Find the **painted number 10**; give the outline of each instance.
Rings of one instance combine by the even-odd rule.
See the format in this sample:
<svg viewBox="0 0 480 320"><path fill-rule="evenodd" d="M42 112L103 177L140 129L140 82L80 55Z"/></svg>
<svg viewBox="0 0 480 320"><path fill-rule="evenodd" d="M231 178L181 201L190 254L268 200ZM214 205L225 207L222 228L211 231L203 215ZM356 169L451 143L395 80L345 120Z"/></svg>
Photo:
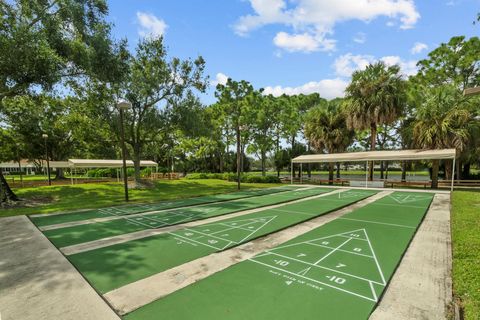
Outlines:
<svg viewBox="0 0 480 320"><path fill-rule="evenodd" d="M334 276L328 276L329 280L338 284L343 284L347 281L343 278L342 278Z"/></svg>

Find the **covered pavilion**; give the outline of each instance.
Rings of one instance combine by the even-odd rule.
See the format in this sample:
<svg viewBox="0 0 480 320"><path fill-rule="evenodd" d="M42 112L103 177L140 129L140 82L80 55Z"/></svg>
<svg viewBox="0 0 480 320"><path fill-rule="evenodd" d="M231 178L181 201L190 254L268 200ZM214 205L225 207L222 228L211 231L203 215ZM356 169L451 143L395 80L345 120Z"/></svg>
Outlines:
<svg viewBox="0 0 480 320"><path fill-rule="evenodd" d="M368 163L371 161L386 161L425 160L438 160L449 159L453 160L452 169L451 190L453 190L453 185L455 173L455 167L456 149L445 149L423 150L414 149L412 150L403 150L373 151L326 154L320 154L302 155L292 159L291 162L291 181L293 184L293 168L294 164L300 164L300 173L302 170L302 164L315 163L356 162L366 162L368 167ZM366 170L365 187L369 187L368 176L368 170ZM302 179L302 174L300 174L300 178Z"/></svg>

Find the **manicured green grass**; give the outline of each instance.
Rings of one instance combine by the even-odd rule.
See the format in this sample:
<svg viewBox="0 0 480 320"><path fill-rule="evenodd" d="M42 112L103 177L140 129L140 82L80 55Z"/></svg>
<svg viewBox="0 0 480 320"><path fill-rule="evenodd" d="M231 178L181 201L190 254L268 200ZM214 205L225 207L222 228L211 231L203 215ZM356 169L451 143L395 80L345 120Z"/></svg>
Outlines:
<svg viewBox="0 0 480 320"><path fill-rule="evenodd" d="M476 191L455 191L452 200L452 223L453 267L453 285L455 298L463 308L464 314L464 319L471 320L476 319L480 319L480 217L480 190Z"/></svg>
<svg viewBox="0 0 480 320"><path fill-rule="evenodd" d="M102 184L81 184L70 186L49 186L26 188L20 188L15 190L16 194L21 198L32 200L38 199L40 202L48 198L51 202L32 207L5 209L0 210L0 217L28 214L50 213L91 208L96 208L124 204L123 184L119 183L104 183ZM232 192L236 190L236 183L220 180L193 180L179 179L181 180L163 181L155 181L155 188L140 190L130 190L130 194L131 202L152 202L220 193ZM279 186L276 184L243 184L243 189L254 188L261 188Z"/></svg>

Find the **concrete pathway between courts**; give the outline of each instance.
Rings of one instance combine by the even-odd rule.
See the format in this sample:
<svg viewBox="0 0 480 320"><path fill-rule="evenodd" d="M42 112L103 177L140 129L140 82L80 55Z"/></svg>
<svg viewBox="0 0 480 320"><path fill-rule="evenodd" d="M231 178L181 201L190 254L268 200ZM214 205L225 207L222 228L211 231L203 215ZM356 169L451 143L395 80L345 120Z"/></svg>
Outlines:
<svg viewBox="0 0 480 320"><path fill-rule="evenodd" d="M101 297L94 290L68 261L25 216L0 219L0 320L50 320L55 319L70 320L99 320L120 319Z"/></svg>
<svg viewBox="0 0 480 320"><path fill-rule="evenodd" d="M417 232L399 267L396 271L384 295L376 309L371 315L370 320L381 320L394 319L398 320L421 319L437 320L448 319L449 305L452 301L452 291L451 268L452 264L451 249L450 220L450 195L437 193L423 222Z"/></svg>

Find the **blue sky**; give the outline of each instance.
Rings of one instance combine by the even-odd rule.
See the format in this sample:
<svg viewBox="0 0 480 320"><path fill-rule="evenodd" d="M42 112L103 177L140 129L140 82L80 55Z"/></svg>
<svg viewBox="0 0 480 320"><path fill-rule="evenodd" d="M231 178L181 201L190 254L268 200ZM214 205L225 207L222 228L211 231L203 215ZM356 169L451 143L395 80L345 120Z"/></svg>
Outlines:
<svg viewBox="0 0 480 320"><path fill-rule="evenodd" d="M217 81L224 82L227 76L237 80L248 80L257 88L265 88L267 92L276 95L318 92L327 99L343 95L343 91L353 70L364 68L366 64L381 59L388 64L399 63L406 75L415 73L415 64L441 43L456 35L479 36L480 26L471 24L480 10L480 0L309 0L158 0L109 0L109 20L114 23L114 37L127 38L132 49L141 37L151 34L164 36L170 55L184 58L202 55L206 61L206 71L213 85L201 98L204 103L214 103L213 86Z"/></svg>

